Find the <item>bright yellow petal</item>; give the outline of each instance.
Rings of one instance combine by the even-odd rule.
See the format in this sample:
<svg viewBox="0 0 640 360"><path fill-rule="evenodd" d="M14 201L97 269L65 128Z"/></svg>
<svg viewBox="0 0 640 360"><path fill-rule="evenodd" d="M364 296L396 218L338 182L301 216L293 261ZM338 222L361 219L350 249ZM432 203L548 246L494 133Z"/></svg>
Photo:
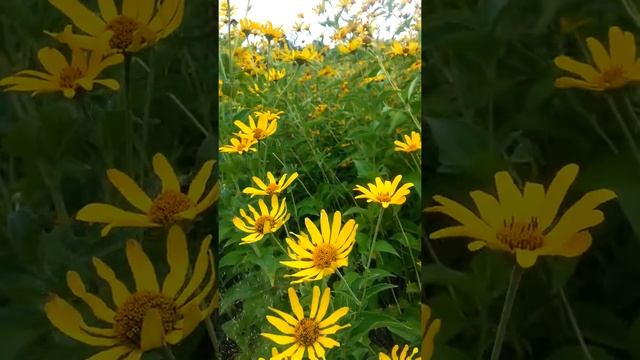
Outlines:
<svg viewBox="0 0 640 360"><path fill-rule="evenodd" d="M80 313L63 299L54 294L45 305L45 313L53 325L66 335L89 345L96 346L112 346L117 344L118 340L114 338L97 337L89 334L82 329L88 326L84 322Z"/></svg>
<svg viewBox="0 0 640 360"><path fill-rule="evenodd" d="M334 324L341 318L349 312L349 308L347 307L342 307L334 312L329 316L320 322L319 325L320 328L324 328Z"/></svg>
<svg viewBox="0 0 640 360"><path fill-rule="evenodd" d="M304 317L304 312L302 307L300 304L299 299L294 289L295 288L290 287L289 289L288 287L288 293L292 311L296 316L298 320L302 320Z"/></svg>
<svg viewBox="0 0 640 360"><path fill-rule="evenodd" d="M159 310L155 308L151 308L145 313L142 326L141 333L140 350L144 352L161 347L163 345L164 331L161 314Z"/></svg>
<svg viewBox="0 0 640 360"><path fill-rule="evenodd" d="M84 284L79 274L74 271L67 271L67 284L72 293L83 300L91 309L94 315L99 319L110 323L114 323L115 312L104 303L104 301L95 295L87 292Z"/></svg>
<svg viewBox="0 0 640 360"><path fill-rule="evenodd" d="M149 197L138 185L133 179L123 172L116 169L110 169L106 171L108 179L129 202L144 213L148 213L152 204L152 200Z"/></svg>
<svg viewBox="0 0 640 360"><path fill-rule="evenodd" d="M325 288L322 294L319 305L318 312L315 318L316 322L321 322L326 314L326 313L328 309L330 298L330 290L329 288Z"/></svg>
<svg viewBox="0 0 640 360"><path fill-rule="evenodd" d="M207 256L212 238L209 234L202 242L200 248L191 277L185 288L175 302L179 306L183 305L201 283L205 276L209 265Z"/></svg>
<svg viewBox="0 0 640 360"><path fill-rule="evenodd" d="M170 190L180 192L180 185L177 177L173 169L164 155L160 153L158 153L153 156L152 163L155 174L160 178L162 185L162 192Z"/></svg>
<svg viewBox="0 0 640 360"><path fill-rule="evenodd" d="M106 24L97 15L87 8L77 0L49 0L50 3L71 19L76 26L88 34L96 36L105 30Z"/></svg>
<svg viewBox="0 0 640 360"><path fill-rule="evenodd" d="M188 196L192 201L193 203L197 203L199 201L203 194L208 180L210 177L215 162L214 160L210 160L205 162L197 174L192 181L189 187L188 192Z"/></svg>
<svg viewBox="0 0 640 360"><path fill-rule="evenodd" d="M562 69L578 75L588 82L595 82L599 75L598 71L592 66L575 60L567 56L559 56L554 59L555 65Z"/></svg>
<svg viewBox="0 0 640 360"><path fill-rule="evenodd" d="M130 238L126 243L126 254L128 262L136 284L136 291L142 291L159 292L159 287L154 268L152 263L143 250L139 242Z"/></svg>
<svg viewBox="0 0 640 360"><path fill-rule="evenodd" d="M277 317L271 316L267 315L269 316L266 316L267 321L275 327L282 333L289 335L293 335L295 331L295 328L283 320Z"/></svg>
<svg viewBox="0 0 640 360"><path fill-rule="evenodd" d="M320 298L320 289L318 286L314 286L312 290L312 301L311 305L309 318L315 318L315 316L317 312Z"/></svg>
<svg viewBox="0 0 640 360"><path fill-rule="evenodd" d="M260 335L266 338L275 342L280 345L285 345L294 343L296 340L293 336L279 335L272 334L268 333L261 333Z"/></svg>
<svg viewBox="0 0 640 360"><path fill-rule="evenodd" d="M184 283L189 264L189 257L186 236L180 225L173 225L169 230L167 238L167 249L166 247L167 262L170 268L168 273L164 280L162 288L162 293L173 298L181 288Z"/></svg>
<svg viewBox="0 0 640 360"><path fill-rule="evenodd" d="M119 308L130 295L130 293L127 288L116 276L114 271L107 265L99 259L97 257L93 257L92 261L98 275L100 277L108 283L111 289L113 301L115 306Z"/></svg>

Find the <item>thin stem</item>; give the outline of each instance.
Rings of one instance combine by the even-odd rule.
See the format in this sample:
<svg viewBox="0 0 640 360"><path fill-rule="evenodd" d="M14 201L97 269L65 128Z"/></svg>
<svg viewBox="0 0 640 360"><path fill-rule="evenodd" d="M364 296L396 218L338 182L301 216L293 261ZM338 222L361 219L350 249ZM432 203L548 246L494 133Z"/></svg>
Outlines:
<svg viewBox="0 0 640 360"><path fill-rule="evenodd" d="M348 291L353 298L357 305L360 306L361 304L361 303L354 293L345 279L338 269L336 269L336 272L345 285Z"/></svg>
<svg viewBox="0 0 640 360"><path fill-rule="evenodd" d="M640 166L640 152L626 123L612 98L606 94L606 99L620 127L623 132L628 143L639 166Z"/></svg>
<svg viewBox="0 0 640 360"><path fill-rule="evenodd" d="M373 251L374 250L377 237L379 228L382 218L384 212L384 208L381 207L379 213L379 214L374 232L373 238L368 257L367 266L367 270L368 268L369 270L372 257Z"/></svg>
<svg viewBox="0 0 640 360"><path fill-rule="evenodd" d="M287 252L281 243L276 237L272 231L271 234L271 235L274 240L286 256Z"/></svg>
<svg viewBox="0 0 640 360"><path fill-rule="evenodd" d="M635 130L636 133L640 131L640 119L637 115L635 111L627 93L625 93L623 97L627 110L633 119L634 120L636 129Z"/></svg>
<svg viewBox="0 0 640 360"><path fill-rule="evenodd" d="M210 317L208 316L205 320L206 329L213 347L214 355L214 359L221 359L220 354L219 345L213 324Z"/></svg>
<svg viewBox="0 0 640 360"><path fill-rule="evenodd" d="M416 278L420 292L422 292L422 288L420 279L421 279L419 271L418 271L416 262L408 239L404 230L401 222L397 214L394 216L397 221L398 225L399 225L408 249L413 267L416 274Z"/></svg>
<svg viewBox="0 0 640 360"><path fill-rule="evenodd" d="M208 136L208 132L196 118L184 105L174 94L170 93L168 93L168 95L180 108L194 124L204 135L206 137Z"/></svg>
<svg viewBox="0 0 640 360"><path fill-rule="evenodd" d="M164 357L168 360L177 360L170 348L166 343L163 347L163 353Z"/></svg>
<svg viewBox="0 0 640 360"><path fill-rule="evenodd" d="M560 296L566 309L572 326L575 332L581 347L587 360L594 360L590 353L588 349L581 331L573 312L571 307L566 296L563 288L561 286L560 291Z"/></svg>
<svg viewBox="0 0 640 360"><path fill-rule="evenodd" d="M491 355L490 360L497 360L499 359L506 332L507 326L511 313L521 278L524 271L525 270L515 263L511 273L510 280L506 295L494 343Z"/></svg>

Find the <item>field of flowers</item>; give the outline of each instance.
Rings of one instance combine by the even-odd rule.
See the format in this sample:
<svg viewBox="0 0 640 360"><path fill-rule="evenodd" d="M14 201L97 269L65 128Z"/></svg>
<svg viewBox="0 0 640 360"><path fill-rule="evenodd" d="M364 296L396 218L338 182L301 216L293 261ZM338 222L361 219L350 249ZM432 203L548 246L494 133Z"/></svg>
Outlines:
<svg viewBox="0 0 640 360"><path fill-rule="evenodd" d="M325 19L326 36L301 43L310 26L302 13L293 28L281 28L277 22L254 22L251 11L238 15L233 2L220 1L219 69L220 187L219 218L219 285L221 297L218 319L221 358L247 359L268 358L390 359L418 357L422 340L420 263L421 205L421 115L420 4L406 1L340 1L320 1L314 11ZM382 38L375 22L393 16L401 20L391 36Z"/></svg>
<svg viewBox="0 0 640 360"><path fill-rule="evenodd" d="M424 195L425 221L422 282L434 316L442 321L433 359L525 359L546 360L599 359L640 359L640 290L636 285L640 277L640 151L639 93L640 67L636 47L640 16L634 1L541 0L463 1L435 1L425 19L425 122Z"/></svg>

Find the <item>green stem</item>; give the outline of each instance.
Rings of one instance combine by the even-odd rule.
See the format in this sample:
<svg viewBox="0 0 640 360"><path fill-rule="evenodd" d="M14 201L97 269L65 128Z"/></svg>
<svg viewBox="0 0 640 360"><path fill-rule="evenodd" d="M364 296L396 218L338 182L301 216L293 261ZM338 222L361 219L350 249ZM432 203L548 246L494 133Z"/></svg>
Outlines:
<svg viewBox="0 0 640 360"><path fill-rule="evenodd" d="M133 167L133 149L134 135L131 96L131 55L125 54L124 70L123 93L123 102L125 122L125 130L126 134L125 139L126 142L125 147L127 166L129 173L132 173Z"/></svg>
<svg viewBox="0 0 640 360"><path fill-rule="evenodd" d="M506 332L507 326L514 303L521 278L524 271L525 270L515 263L511 273L509 285L507 290L498 327L491 354L490 360L497 360L499 359Z"/></svg>
<svg viewBox="0 0 640 360"><path fill-rule="evenodd" d="M272 231L271 233L270 233L272 237L277 244L285 255L287 255L287 252L281 243L276 237Z"/></svg>
<svg viewBox="0 0 640 360"><path fill-rule="evenodd" d="M340 273L339 269L336 269L336 272L345 285L348 291L353 298L357 305L360 306L361 304L361 303L352 290L347 282L344 278L342 274Z"/></svg>
<svg viewBox="0 0 640 360"><path fill-rule="evenodd" d="M184 105L174 94L170 93L168 93L168 95L180 108L194 124L203 134L206 138L208 136L208 132L207 131L203 126L196 118Z"/></svg>
<svg viewBox="0 0 640 360"><path fill-rule="evenodd" d="M382 218L384 212L384 208L381 207L375 228L371 246L370 249L367 262L367 271L370 267L371 259L372 259L372 255L374 250L379 228Z"/></svg>
<svg viewBox="0 0 640 360"><path fill-rule="evenodd" d="M149 72L146 85L144 106L142 122L142 137L140 149L141 155L144 160L140 162L140 183L144 184L145 168L145 164L148 158L147 149L149 124L150 112L155 79L155 52L151 49L149 56Z"/></svg>
<svg viewBox="0 0 640 360"><path fill-rule="evenodd" d="M404 230L401 222L397 214L394 216L397 221L398 225L399 225L408 249L413 267L416 275L416 279L419 287L420 292L422 291L421 280L420 274L417 268L417 265L408 239Z"/></svg>
<svg viewBox="0 0 640 360"><path fill-rule="evenodd" d="M576 319L574 315L571 307L566 296L563 288L561 286L560 291L560 296L566 309L572 326L575 332L579 342L582 350L585 356L585 359L590 360L594 360L590 353L588 349L581 331Z"/></svg>
<svg viewBox="0 0 640 360"><path fill-rule="evenodd" d="M613 112L616 119L628 143L639 166L640 166L640 152L626 123L612 98L608 95L605 95L606 99L610 107Z"/></svg>
<svg viewBox="0 0 640 360"><path fill-rule="evenodd" d="M166 343L163 347L163 353L164 357L168 360L177 360L175 356L168 345Z"/></svg>
<svg viewBox="0 0 640 360"><path fill-rule="evenodd" d="M221 359L220 354L219 345L213 324L210 317L206 317L205 321L205 325L207 330L208 335L212 344L213 349L214 353L214 359Z"/></svg>
<svg viewBox="0 0 640 360"><path fill-rule="evenodd" d="M637 134L640 130L640 119L637 115L635 111L627 93L625 93L623 97L628 113L630 114L633 119L635 123L636 128L635 131Z"/></svg>

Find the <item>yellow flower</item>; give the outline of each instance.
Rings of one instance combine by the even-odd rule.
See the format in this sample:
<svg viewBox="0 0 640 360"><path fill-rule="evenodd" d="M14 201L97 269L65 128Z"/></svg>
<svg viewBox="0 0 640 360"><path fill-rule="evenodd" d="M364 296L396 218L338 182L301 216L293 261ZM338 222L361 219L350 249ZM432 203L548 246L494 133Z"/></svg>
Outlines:
<svg viewBox="0 0 640 360"><path fill-rule="evenodd" d="M344 44L339 44L338 47L339 52L343 54L349 54L353 53L362 46L362 42L363 43L361 38L356 38L349 41L346 45Z"/></svg>
<svg viewBox="0 0 640 360"><path fill-rule="evenodd" d="M368 77L362 80L361 85L367 85L372 82L381 82L385 80L385 79L384 75L380 74L372 77Z"/></svg>
<svg viewBox="0 0 640 360"><path fill-rule="evenodd" d="M24 70L0 80L0 86L9 86L4 91L25 91L32 92L32 95L61 91L66 98L73 98L80 92L93 90L94 84L98 84L113 90L119 90L119 83L113 79L96 79L105 68L121 63L123 59L123 55L115 54L104 57L104 49L91 51L89 55L77 46L72 46L71 51L71 61L69 62L59 50L46 47L39 50L38 58L46 72L31 70ZM109 38L102 36L103 44Z"/></svg>
<svg viewBox="0 0 640 360"><path fill-rule="evenodd" d="M260 212L259 214L250 204L248 207L253 217L248 216L244 209L240 209L240 215L244 220L237 216L233 218L232 222L238 229L249 234L241 239L241 244L248 244L256 242L260 240L267 234L274 233L285 223L289 220L290 215L287 211L285 199L279 204L277 195L272 195L271 200L271 212L262 199L259 200L258 205Z"/></svg>
<svg viewBox="0 0 640 360"><path fill-rule="evenodd" d="M259 118L265 118L267 121L278 120L280 119L280 115L285 113L281 111L272 112L269 110L263 112L259 111L255 111L254 114L255 115Z"/></svg>
<svg viewBox="0 0 640 360"><path fill-rule="evenodd" d="M404 142L398 140L394 141L394 145L397 145L394 149L395 151L404 152L408 153L417 151L421 149L421 138L419 133L412 131L410 136L404 134Z"/></svg>
<svg viewBox="0 0 640 360"><path fill-rule="evenodd" d="M321 56L312 46L308 46L301 50L288 50L284 55L284 60L288 62L295 62L299 65L301 65L320 60Z"/></svg>
<svg viewBox="0 0 640 360"><path fill-rule="evenodd" d="M95 38L99 38L106 32L114 32L109 41L110 48L119 52L135 52L152 45L174 32L182 22L184 11L184 0L163 0L156 10L156 1L150 0L122 0L121 12L119 14L114 0L99 0L100 17L77 0L49 0L49 2L71 19L75 26L89 35L71 35L75 40L80 43L83 48L94 49ZM59 34L52 34L59 38Z"/></svg>
<svg viewBox="0 0 640 360"><path fill-rule="evenodd" d="M314 112L310 115L312 118L316 118L318 117L327 110L328 106L327 104L321 103L314 107Z"/></svg>
<svg viewBox="0 0 640 360"><path fill-rule="evenodd" d="M589 37L586 41L596 67L579 62L567 56L559 56L554 59L554 63L560 68L580 76L582 79L564 76L556 79L555 86L559 88L570 88L574 87L597 91L604 91L616 89L623 87L630 83L640 82L640 62L636 57L636 46L634 36L631 32L624 32L618 27L614 26L609 29L609 53L597 39Z"/></svg>
<svg viewBox="0 0 640 360"><path fill-rule="evenodd" d="M219 86L218 96L220 97L224 96L223 92L222 91L223 84L223 80L219 80L218 88Z"/></svg>
<svg viewBox="0 0 640 360"><path fill-rule="evenodd" d="M271 81L277 81L283 78L286 74L286 73L285 69L277 70L272 68L267 72L266 71L265 76L266 80Z"/></svg>
<svg viewBox="0 0 640 360"><path fill-rule="evenodd" d="M242 154L251 151L255 152L258 150L251 145L257 144L257 140L251 138L243 137L238 138L230 138L230 145L225 145L219 148L219 151L225 153L233 153Z"/></svg>
<svg viewBox="0 0 640 360"><path fill-rule="evenodd" d="M507 171L496 172L495 179L498 199L482 191L474 191L470 193L480 213L480 218L472 212L456 202L438 195L433 197L440 205L427 208L427 211L444 213L462 224L445 228L430 234L431 239L462 236L475 239L467 245L470 251L476 251L486 246L490 249L515 253L517 262L523 269L534 265L538 257L556 255L567 257L575 257L581 255L590 247L592 240L590 233L586 229L601 223L604 219L603 213L595 208L599 205L616 197L615 193L607 189L602 189L589 192L572 206L556 221L558 210L568 190L578 173L578 165L570 164L560 170L551 183L546 193L542 184L527 182L522 193L518 188Z"/></svg>
<svg viewBox="0 0 640 360"><path fill-rule="evenodd" d="M304 233L296 235L298 242L290 238L285 239L290 248L289 255L292 261L279 261L283 265L300 270L296 273L284 276L298 278L290 283L296 283L319 280L334 273L340 267L348 266L348 257L354 245L358 226L352 218L343 225L340 211L335 211L331 224L325 210L321 210L320 217L320 231L309 218L304 219L308 234Z"/></svg>
<svg viewBox="0 0 640 360"><path fill-rule="evenodd" d="M412 41L408 42L406 45L402 45L399 41L394 41L391 46L391 50L387 53L392 56L403 56L414 55L420 51L420 47L418 42Z"/></svg>
<svg viewBox="0 0 640 360"><path fill-rule="evenodd" d="M412 360L414 355L418 352L418 348L413 348L411 354L408 354L409 346L405 344L402 351L399 355L398 353L399 349L399 345L394 345L391 351L390 356L381 352L379 354L379 360ZM414 360L421 360L421 357L418 357Z"/></svg>
<svg viewBox="0 0 640 360"><path fill-rule="evenodd" d="M83 281L76 271L67 272L67 284L73 294L84 301L96 318L109 325L102 327L96 327L88 325L79 311L66 301L55 294L50 296L44 307L46 315L53 325L69 337L89 345L106 348L90 358L109 360L128 359L140 359L143 353L155 349L161 348L165 343L175 345L190 335L201 322L209 317L218 304L218 294L212 294L215 277L212 254L209 247L212 239L211 234L202 241L192 274L187 278L189 260L188 247L184 232L177 226L173 226L169 231L167 239L167 259L170 270L160 287L153 264L137 240L129 239L126 244L126 255L135 283L135 292L131 293L125 284L116 277L113 269L96 257L93 258L93 264L99 277L110 286L113 303L108 305L99 297L87 291ZM208 271L210 277L202 289L199 289ZM210 297L209 303L205 302L206 297Z"/></svg>
<svg viewBox="0 0 640 360"><path fill-rule="evenodd" d="M276 358L279 354L280 355L276 348L272 348L271 351L271 357L270 359ZM266 360L265 358L261 357L259 357L258 360ZM283 358L283 360L289 360L291 358L287 357L286 359Z"/></svg>
<svg viewBox="0 0 640 360"><path fill-rule="evenodd" d="M291 175L287 180L288 174L283 174L277 182L275 178L271 172L267 172L267 176L269 183L267 184L259 178L255 176L251 177L253 181L259 188L248 187L243 190L243 193L248 194L252 197L256 195L263 195L267 196L276 195L280 195L283 190L292 184L294 180L299 176L297 172L292 173Z"/></svg>
<svg viewBox="0 0 640 360"><path fill-rule="evenodd" d="M208 208L218 199L219 191L218 183L203 197L206 185L212 171L215 161L211 160L205 162L190 184L187 194L182 194L180 183L173 169L163 154L158 153L153 156L152 162L154 173L160 178L162 185L161 192L152 200L129 176L117 169L107 169L107 176L109 180L125 198L130 203L140 211L139 213L124 210L105 203L96 203L88 204L78 211L76 219L81 221L107 224L102 230L101 235L106 236L111 229L117 227L157 227L166 226L184 220L190 221Z"/></svg>
<svg viewBox="0 0 640 360"><path fill-rule="evenodd" d="M234 123L241 131L240 133L236 133L237 136L242 137L250 138L254 139L258 141L263 140L275 133L277 129L277 120L270 121L265 117L258 117L257 124L254 120L250 114L249 117L249 125L245 124L239 120L234 121Z"/></svg>
<svg viewBox="0 0 640 360"><path fill-rule="evenodd" d="M319 70L317 74L319 76L332 76L336 74L336 71L328 65Z"/></svg>
<svg viewBox="0 0 640 360"><path fill-rule="evenodd" d="M248 88L248 90L252 93L256 95L258 95L265 92L267 90L261 90L259 86L257 86L259 85L254 83L253 85L249 85Z"/></svg>
<svg viewBox="0 0 640 360"><path fill-rule="evenodd" d="M407 183L398 188L398 186L402 178L402 175L397 175L392 182L387 180L383 182L380 177L376 177L375 184L371 183L367 184L368 189L360 185L356 185L355 190L361 192L362 194L355 197L356 199L363 198L367 199L367 202L373 202L381 204L385 209L390 205L401 205L405 203L406 197L410 192L409 188L413 187L413 183Z"/></svg>
<svg viewBox="0 0 640 360"><path fill-rule="evenodd" d="M260 34L261 27L260 24L249 19L241 19L239 22L240 26L240 30L242 34L244 34L245 37L251 34L258 35Z"/></svg>
<svg viewBox="0 0 640 360"><path fill-rule="evenodd" d="M441 326L441 319L433 319L429 325L429 321L431 316L431 310L429 306L421 303L421 323L422 333L421 356L422 360L431 360L434 350L434 339L436 335L439 331Z"/></svg>
<svg viewBox="0 0 640 360"><path fill-rule="evenodd" d="M284 335L261 333L261 335L273 341L279 345L290 345L285 351L272 359L277 360L289 357L296 359L302 359L306 351L310 359L325 359L326 350L340 345L340 343L329 337L342 329L350 327L350 324L340 325L335 324L350 311L348 307L341 307L326 318L325 316L329 307L330 297L330 289L326 287L320 297L320 287L314 286L312 292L312 300L309 315L305 316L303 308L294 289L289 287L288 293L292 311L295 317L283 311L270 307L268 308L280 316L266 316L267 321Z"/></svg>
<svg viewBox="0 0 640 360"><path fill-rule="evenodd" d="M268 41L274 40L277 41L284 37L284 33L280 27L274 28L271 22L272 21L267 21L265 24L260 26L262 33Z"/></svg>

